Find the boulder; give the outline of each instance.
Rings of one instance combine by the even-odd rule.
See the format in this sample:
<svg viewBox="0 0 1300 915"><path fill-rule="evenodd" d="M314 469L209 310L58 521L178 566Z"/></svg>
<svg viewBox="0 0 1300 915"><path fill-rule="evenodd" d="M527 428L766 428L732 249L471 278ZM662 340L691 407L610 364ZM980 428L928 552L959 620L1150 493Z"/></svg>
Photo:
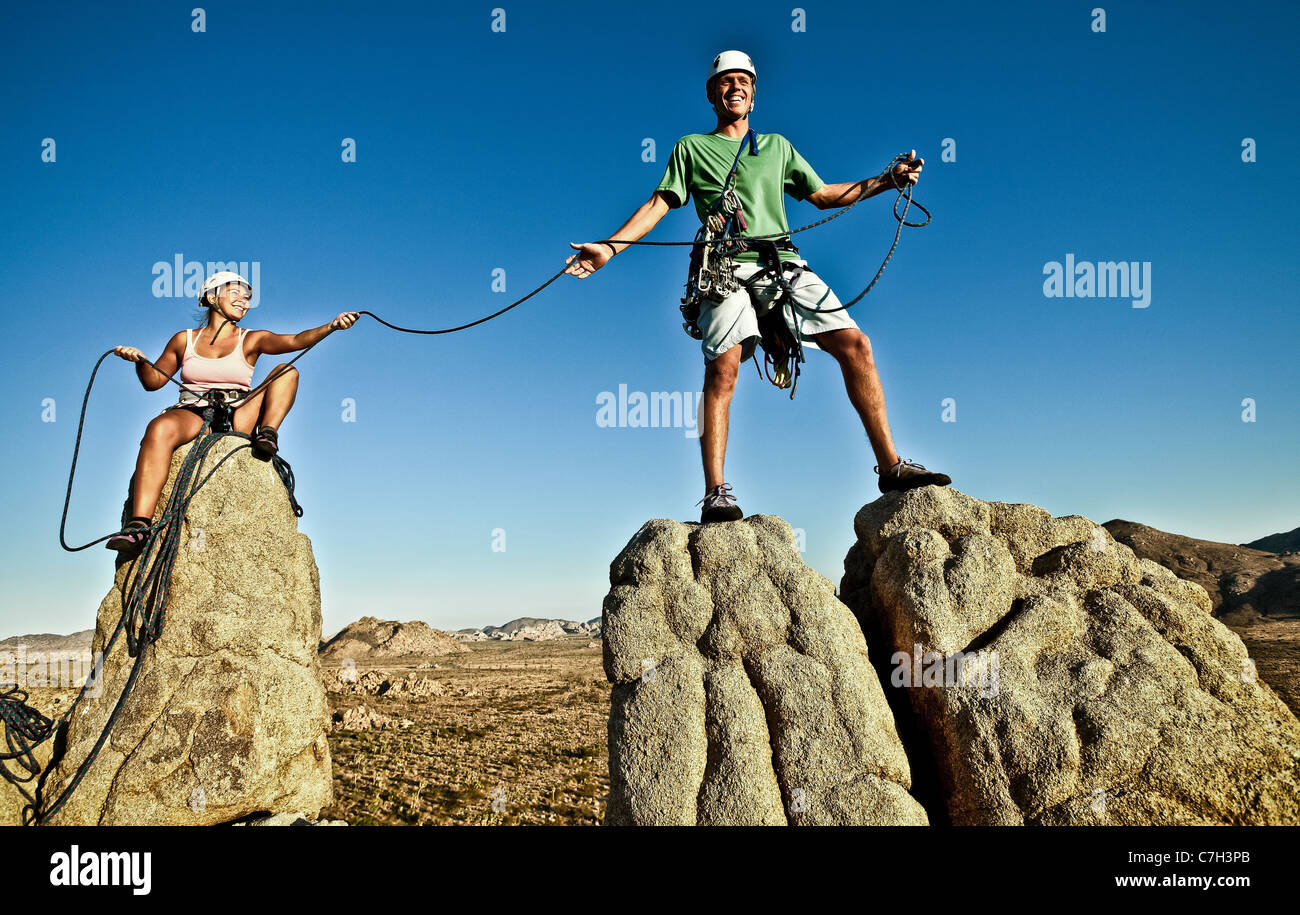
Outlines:
<svg viewBox="0 0 1300 915"><path fill-rule="evenodd" d="M611 589L604 602L602 627L604 671L613 686L608 738L611 783L606 822L615 825L926 824L926 813L910 793L909 766L881 688L868 662L867 645L849 610L835 598L832 583L802 563L791 528L776 516L755 516L739 522L703 526L656 519L644 525L610 566Z"/></svg>
<svg viewBox="0 0 1300 915"><path fill-rule="evenodd" d="M354 668L343 667L326 671L324 677L327 692L345 695L365 695L389 698L424 698L440 696L447 692L442 683L432 678L413 673L403 678L390 677L385 671L369 670L359 675Z"/></svg>
<svg viewBox="0 0 1300 915"><path fill-rule="evenodd" d="M397 729L410 727L415 722L406 718L399 719L385 714L374 709L368 709L364 704L336 712L332 715L332 725L335 729L348 731Z"/></svg>
<svg viewBox="0 0 1300 915"><path fill-rule="evenodd" d="M512 641L547 641L564 638L569 633L559 620L550 619L546 620L516 620L499 629L488 633L489 637Z"/></svg>
<svg viewBox="0 0 1300 915"><path fill-rule="evenodd" d="M321 658L328 663L421 656L425 657L464 653L470 651L448 634L417 620L404 623L367 616L347 626L320 647Z"/></svg>
<svg viewBox="0 0 1300 915"><path fill-rule="evenodd" d="M863 507L854 520L857 541L846 558L840 597L856 612L870 640L892 654L883 671L912 759L933 767L943 814L954 824L1293 824L1300 821L1300 722L1258 676L1240 639L1213 617L1207 591L1119 544L1105 528L1079 515L1056 518L1038 506L981 501L952 489L933 486L885 496Z"/></svg>
<svg viewBox="0 0 1300 915"><path fill-rule="evenodd" d="M446 690L442 683L430 677L423 677L416 674L410 674L406 678L396 681L386 695L408 698L428 698L442 696Z"/></svg>
<svg viewBox="0 0 1300 915"><path fill-rule="evenodd" d="M327 692L345 695L372 695L377 696L388 692L392 688L392 683L386 672L379 670L369 670L359 674L354 666L323 670L323 680Z"/></svg>
<svg viewBox="0 0 1300 915"><path fill-rule="evenodd" d="M105 744L70 798L50 820L53 825L211 825L259 815L292 812L314 818L332 799L331 763L326 735L329 717L316 651L321 629L319 576L308 537L300 533L284 486L271 465L255 459L246 447L226 460L190 503L174 568L162 633L147 649L141 672ZM123 633L104 662L103 674L68 722L65 749L47 775L42 795L46 807L60 794L103 731L133 663ZM138 560L118 561L114 583L99 608L92 650L99 653L121 617L127 587ZM212 447L204 468L210 468L243 441L229 436ZM178 448L158 506L161 515L181 462L191 445Z"/></svg>

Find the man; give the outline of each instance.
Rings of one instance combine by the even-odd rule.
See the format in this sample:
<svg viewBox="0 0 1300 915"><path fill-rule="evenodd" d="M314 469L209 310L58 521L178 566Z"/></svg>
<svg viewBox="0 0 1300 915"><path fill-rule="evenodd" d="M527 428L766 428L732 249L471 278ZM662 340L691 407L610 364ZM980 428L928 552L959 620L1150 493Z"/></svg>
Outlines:
<svg viewBox="0 0 1300 915"><path fill-rule="evenodd" d="M898 457L890 432L882 387L872 356L871 345L833 293L807 266L786 236L774 246L752 245L722 262L729 275L719 285L727 293L719 299L701 295L693 329L699 329L706 366L700 421L700 439L706 486L701 522L740 520L743 515L723 475L730 405L741 363L752 355L757 344L787 340L797 355L800 343L825 351L839 362L850 401L860 416L878 461L879 489L884 492L951 483L950 477ZM662 181L649 199L609 238L636 241L648 233L670 209L683 206L692 194L701 223L742 227L746 236L783 235L789 232L782 192L823 209L839 208L898 186L915 185L924 163L912 153L889 173L856 182L826 185L784 137L777 134L755 135L748 128L754 104L757 71L747 54L728 50L714 58L705 82L706 96L718 118L714 132L684 136L675 145ZM585 279L629 245L604 242L576 244L566 272ZM787 387L792 380L778 364L777 383ZM793 291L793 303L782 295Z"/></svg>

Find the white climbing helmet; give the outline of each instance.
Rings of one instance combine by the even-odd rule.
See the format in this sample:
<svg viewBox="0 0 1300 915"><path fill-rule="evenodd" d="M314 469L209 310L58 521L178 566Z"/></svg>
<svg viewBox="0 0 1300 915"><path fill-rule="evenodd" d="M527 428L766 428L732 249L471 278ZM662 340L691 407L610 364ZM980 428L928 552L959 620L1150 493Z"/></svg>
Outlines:
<svg viewBox="0 0 1300 915"><path fill-rule="evenodd" d="M728 50L721 53L714 58L709 70L706 80L706 84L717 76L725 72L738 70L748 72L753 80L757 79L756 71L752 60L746 53L736 50Z"/></svg>
<svg viewBox="0 0 1300 915"><path fill-rule="evenodd" d="M708 92L711 84L717 77L724 73L734 71L748 72L756 87L757 78L756 71L752 59L742 51L734 50L728 50L720 53L712 61L706 81L706 92ZM754 110L755 100L751 98L750 113ZM721 113L718 103L714 101L714 108Z"/></svg>
<svg viewBox="0 0 1300 915"><path fill-rule="evenodd" d="M198 297L200 302L206 304L205 300L207 293L232 283L239 283L247 286L251 295L252 285L245 278L238 274L230 271L219 271L211 275L203 284Z"/></svg>

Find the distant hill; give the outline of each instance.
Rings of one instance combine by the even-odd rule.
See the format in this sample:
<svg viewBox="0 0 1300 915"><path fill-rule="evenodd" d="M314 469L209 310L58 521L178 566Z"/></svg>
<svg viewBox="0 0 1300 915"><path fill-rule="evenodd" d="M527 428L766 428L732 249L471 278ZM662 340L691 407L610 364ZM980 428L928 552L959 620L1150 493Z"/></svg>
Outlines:
<svg viewBox="0 0 1300 915"><path fill-rule="evenodd" d="M1272 618L1300 617L1300 555L1285 556L1247 546L1196 539L1162 531L1139 523L1116 519L1103 525L1116 540L1130 547L1138 557L1154 560L1180 577L1200 584L1209 594L1216 617L1231 614L1258 614Z"/></svg>
<svg viewBox="0 0 1300 915"><path fill-rule="evenodd" d="M323 660L338 661L348 658L355 660L418 656L427 657L467 652L466 648L445 632L433 628L422 621L401 622L381 620L367 616L345 627L329 640L321 644L320 655Z"/></svg>
<svg viewBox="0 0 1300 915"><path fill-rule="evenodd" d="M16 651L20 645L26 646L26 651L55 652L89 652L94 634L93 628L66 635L61 635L45 633L14 636L0 640L0 652Z"/></svg>
<svg viewBox="0 0 1300 915"><path fill-rule="evenodd" d="M453 637L461 641L505 640L510 641L543 641L575 636L599 637L601 633L601 618L597 617L585 622L577 622L569 620L522 617L498 626L488 626L480 628L461 629L451 633Z"/></svg>
<svg viewBox="0 0 1300 915"><path fill-rule="evenodd" d="M1300 552L1300 527L1289 532L1272 534L1242 545L1249 548L1277 553Z"/></svg>
<svg viewBox="0 0 1300 915"><path fill-rule="evenodd" d="M468 652L467 648L447 633L433 628L421 621L405 622L385 621L372 617L365 617L345 627L328 640L320 643L320 654L323 660L331 661L391 658L411 656L431 657ZM20 646L24 646L27 654L81 653L90 651L94 630L85 630L67 635L43 633L14 636L0 640L0 659L11 659Z"/></svg>

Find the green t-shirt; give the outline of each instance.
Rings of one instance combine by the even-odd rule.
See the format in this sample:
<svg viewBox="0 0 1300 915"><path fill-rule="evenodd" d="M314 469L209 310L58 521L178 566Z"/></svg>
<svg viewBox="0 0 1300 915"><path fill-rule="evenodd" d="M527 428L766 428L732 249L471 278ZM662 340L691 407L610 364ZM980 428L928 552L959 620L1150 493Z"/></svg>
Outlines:
<svg viewBox="0 0 1300 915"><path fill-rule="evenodd" d="M761 235L788 232L784 193L802 201L825 184L785 137L778 134L758 134L757 138L758 156L751 156L748 144L740 157L736 179L736 188L748 227L746 235ZM694 196L696 210L702 225L716 203L743 137L736 139L715 133L685 135L675 144L662 180L656 190L665 193L674 208L683 206L690 196ZM758 251L745 251L734 259L740 262L758 261ZM781 251L780 256L786 260L800 258L795 252Z"/></svg>

